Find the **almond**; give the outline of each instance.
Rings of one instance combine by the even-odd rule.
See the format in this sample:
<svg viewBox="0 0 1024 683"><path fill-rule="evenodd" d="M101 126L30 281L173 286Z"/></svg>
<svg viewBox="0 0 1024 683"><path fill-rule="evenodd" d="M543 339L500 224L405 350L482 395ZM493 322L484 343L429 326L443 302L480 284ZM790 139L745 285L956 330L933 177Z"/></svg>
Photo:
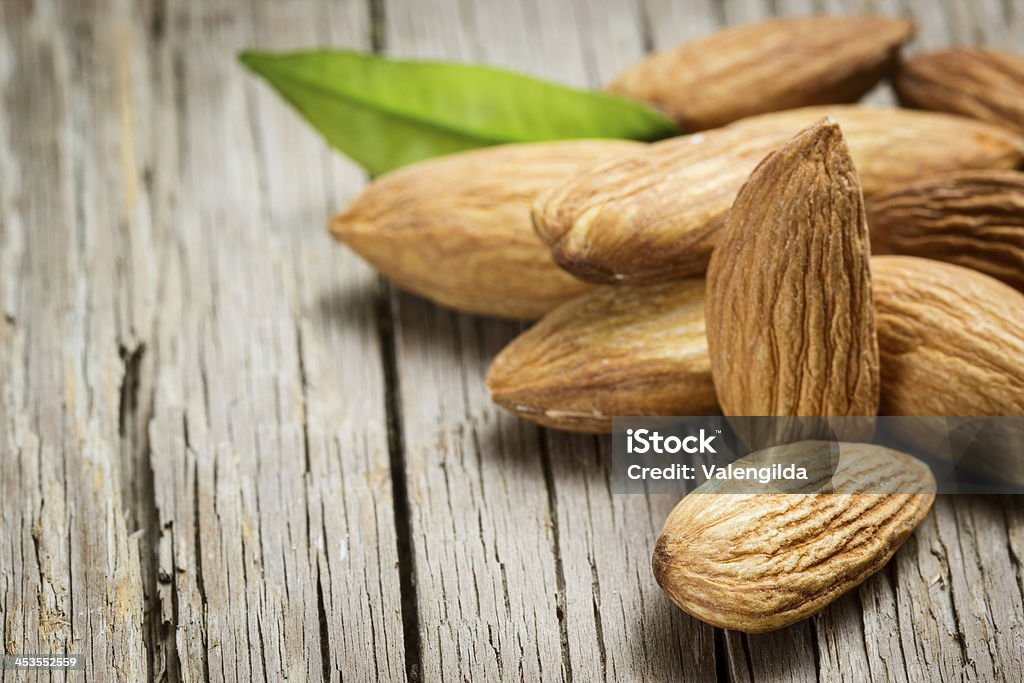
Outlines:
<svg viewBox="0 0 1024 683"><path fill-rule="evenodd" d="M530 222L530 206L539 191L598 161L642 149L641 143L613 140L579 141L505 145L420 162L378 178L329 224L331 233L404 288L440 304L469 313L521 319L536 319L551 309L591 288L555 266L547 248L537 239Z"/></svg>
<svg viewBox="0 0 1024 683"><path fill-rule="evenodd" d="M738 460L735 465L795 464L808 470L807 492L831 485L832 493L736 493L739 482L711 480L685 497L670 514L654 549L652 564L656 580L672 601L683 610L715 626L754 634L779 629L814 614L879 570L925 517L934 500L935 481L929 469L909 456L880 446L853 443L803 442L759 452ZM838 445L838 461L833 468L830 447Z"/></svg>
<svg viewBox="0 0 1024 683"><path fill-rule="evenodd" d="M600 288L556 309L508 345L493 361L486 381L494 401L514 413L544 426L573 431L610 432L612 415L705 415L716 408L704 329L704 281L698 279L644 286Z"/></svg>
<svg viewBox="0 0 1024 683"><path fill-rule="evenodd" d="M901 65L895 84L900 101L907 106L959 114L1002 125L1024 134L1024 58L1006 53L983 49L959 48L916 56Z"/></svg>
<svg viewBox="0 0 1024 683"><path fill-rule="evenodd" d="M520 416L553 428L593 432L610 432L612 415L688 415L709 413L716 406L702 316L702 289L695 280L654 285L600 288L555 310L503 350L494 361L487 380L495 401ZM881 384L882 415L1024 415L1024 296L989 277L964 268L913 257L875 256L871 262ZM924 425L926 431L936 434L936 425Z"/></svg>
<svg viewBox="0 0 1024 683"><path fill-rule="evenodd" d="M1024 415L1024 294L982 273L956 265L909 256L879 256L872 259L873 288L878 330L882 386L881 409L882 415L943 416Z"/></svg>
<svg viewBox="0 0 1024 683"><path fill-rule="evenodd" d="M654 106L672 118L686 131L697 131L717 127L751 115L817 104L855 102L892 69L899 47L914 34L911 21L878 16L842 17L816 17L778 19L731 28L670 50L655 53L622 72L607 89Z"/></svg>
<svg viewBox="0 0 1024 683"><path fill-rule="evenodd" d="M928 175L973 168L1012 168L1024 158L1024 140L1004 129L968 119L941 114L894 109L834 105L767 114L738 122L725 128L652 144L612 161L596 165L541 194L533 208L533 222L542 240L550 246L556 262L581 278L604 283L651 282L703 274L723 221L738 191L758 162L802 129L829 114L840 122L867 196Z"/></svg>
<svg viewBox="0 0 1024 683"><path fill-rule="evenodd" d="M723 414L745 416L872 416L877 413L879 388L878 354L871 291L868 235L859 179L837 123L827 119L802 132L759 164L738 194L708 268L707 335L714 383Z"/></svg>
<svg viewBox="0 0 1024 683"><path fill-rule="evenodd" d="M703 319L703 288L695 280L653 285L600 288L555 310L510 344L493 362L488 379L494 401L520 416L553 428L593 432L610 432L612 415L687 415L708 413L716 407ZM1024 415L1024 296L977 272L914 257L874 256L871 261L881 384L881 412L885 415ZM924 425L926 431L936 434L936 425Z"/></svg>
<svg viewBox="0 0 1024 683"><path fill-rule="evenodd" d="M946 261L984 272L1024 292L1024 173L1012 171L968 171L928 178L875 197L866 205L873 249L876 253L906 254Z"/></svg>
<svg viewBox="0 0 1024 683"><path fill-rule="evenodd" d="M774 130L792 134L824 116L831 116L840 124L858 171L865 196L872 196L929 175L972 169L1013 169L1024 161L1024 137L1003 127L955 115L895 108L833 105L772 113L738 121L732 127L763 132Z"/></svg>

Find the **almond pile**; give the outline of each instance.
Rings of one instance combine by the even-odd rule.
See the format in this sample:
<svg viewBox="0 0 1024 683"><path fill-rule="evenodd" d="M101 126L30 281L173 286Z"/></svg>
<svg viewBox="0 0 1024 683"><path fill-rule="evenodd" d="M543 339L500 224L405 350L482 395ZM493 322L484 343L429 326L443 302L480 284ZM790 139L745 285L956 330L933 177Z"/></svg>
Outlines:
<svg viewBox="0 0 1024 683"><path fill-rule="evenodd" d="M539 321L496 356L486 380L494 401L515 414L552 429L607 433L615 415L860 416L869 433L877 415L915 416L921 421L903 437L927 449L930 416L1024 415L1024 172L1024 68L1024 61L1012 55L965 49L901 59L900 48L913 36L909 22L883 17L778 19L734 29L647 58L616 77L608 89L661 109L691 134L655 143L589 140L500 146L422 162L379 178L331 223L330 231L403 287L460 312ZM679 607L712 625L754 633L780 628L813 614L881 568L929 512L936 488L930 469L906 454L865 443L860 431L840 435L838 463L812 435L780 434L779 445L746 457L755 462L802 462L818 483L827 479L838 488L832 493L748 493L710 481L683 499L669 517L653 552L656 581ZM887 76L907 109L849 105ZM1004 464L1024 479L1024 467L1009 455Z"/></svg>

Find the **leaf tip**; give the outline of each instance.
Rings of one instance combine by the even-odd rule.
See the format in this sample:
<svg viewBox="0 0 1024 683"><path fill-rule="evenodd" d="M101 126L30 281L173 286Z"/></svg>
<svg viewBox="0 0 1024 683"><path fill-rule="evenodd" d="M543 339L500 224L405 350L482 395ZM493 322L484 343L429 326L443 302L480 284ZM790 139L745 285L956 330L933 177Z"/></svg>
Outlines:
<svg viewBox="0 0 1024 683"><path fill-rule="evenodd" d="M236 56L239 62L251 71L258 73L260 72L260 64L269 55L258 51L249 49L245 49L238 52Z"/></svg>

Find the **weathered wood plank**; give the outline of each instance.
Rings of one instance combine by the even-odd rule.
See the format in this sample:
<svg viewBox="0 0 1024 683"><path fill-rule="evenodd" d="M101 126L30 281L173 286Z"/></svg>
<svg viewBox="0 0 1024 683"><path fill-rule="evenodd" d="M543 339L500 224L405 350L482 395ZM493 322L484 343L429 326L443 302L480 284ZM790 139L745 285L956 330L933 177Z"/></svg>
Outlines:
<svg viewBox="0 0 1024 683"><path fill-rule="evenodd" d="M654 49L664 49L708 35L722 25L724 10L719 0L696 0L692 2L681 3L670 0L645 0L644 5L646 24L649 28L650 47Z"/></svg>
<svg viewBox="0 0 1024 683"><path fill-rule="evenodd" d="M561 561L565 583L566 621L573 672L584 680L707 680L715 677L714 630L678 610L658 588L650 567L652 550L664 520L677 501L668 496L611 495L607 472L611 453L603 438L599 450L588 438L549 432L548 437Z"/></svg>
<svg viewBox="0 0 1024 683"><path fill-rule="evenodd" d="M727 26L766 20L772 17L775 13L769 2L765 0L721 0L723 8L721 13L722 25Z"/></svg>
<svg viewBox="0 0 1024 683"><path fill-rule="evenodd" d="M327 239L325 218L363 184L360 174L327 152L321 140L235 62L235 52L248 46L305 47L319 43L367 46L370 33L368 6L287 5L195 2L167 8L164 64L173 87L165 106L175 112L166 142L177 163L153 183L175 196L166 216L165 262L155 352L159 358L150 435L159 527L160 619L167 637L158 642L160 670L182 680L399 679L404 677L401 609L385 412L385 383L375 315L375 276Z"/></svg>
<svg viewBox="0 0 1024 683"><path fill-rule="evenodd" d="M520 326L459 316L378 285L375 275L324 235L323 220L356 192L364 179L232 59L240 47L371 46L372 18L384 8L383 34L393 53L491 62L579 85L599 85L651 45L665 47L729 23L813 10L857 10L857 0L736 0L696 3L478 3L455 2L299 3L26 2L0 3L0 521L0 624L5 652L84 652L91 678L179 680L400 680L405 677L702 680L721 672L735 680L1020 680L1024 665L1024 519L1018 499L945 498L888 568L814 619L776 634L756 637L716 632L674 609L655 586L649 570L650 547L673 500L609 494L607 440L544 432L501 414L490 405L481 381L488 361ZM914 50L961 42L1016 46L1024 15L1012 2L947 0L945 6L908 0L921 30ZM404 588L416 591L403 620L401 568L417 572ZM862 6L899 14L901 0L876 0ZM389 403L400 432L387 434Z"/></svg>
<svg viewBox="0 0 1024 683"><path fill-rule="evenodd" d="M0 625L5 653L71 653L84 655L87 669L108 680L136 681L144 677L143 594L137 543L130 528L120 460L123 387L132 373L125 360L138 345L136 308L124 294L146 283L146 275L122 266L149 228L134 222L141 210L132 191L143 175L130 149L130 125L123 108L130 88L121 69L94 74L92 64L113 57L126 47L119 39L120 24L85 25L74 31L63 3L14 1L0 7L0 300L0 439ZM2 680L25 679L19 672L0 672Z"/></svg>
<svg viewBox="0 0 1024 683"><path fill-rule="evenodd" d="M941 3L930 0L906 0L907 8L917 27L917 31L913 44L909 47L908 52L913 53L917 51L940 49L949 45L949 37L948 16L943 10Z"/></svg>
<svg viewBox="0 0 1024 683"><path fill-rule="evenodd" d="M387 437L386 386L378 319L379 280L373 270L327 236L324 217L344 206L365 183L365 175L353 164L332 151L276 95L262 86L253 107L259 118L254 124L271 228L291 244L295 284L293 295L305 402L307 515L311 531L309 542L319 603L322 654L332 680L399 680L406 676L397 545ZM271 0L256 5L254 45L267 49L306 49L318 45L370 49L371 11L367 3L287 5ZM304 177L296 168L317 168L319 178Z"/></svg>
<svg viewBox="0 0 1024 683"><path fill-rule="evenodd" d="M449 313L415 297L397 293L393 299L403 438L414 559L422 677L426 680L501 680L505 679L562 680L569 674L563 656L557 609L557 566L538 430L501 413L489 403L482 380L490 358L518 331L519 326ZM506 20L495 25L491 6L436 0L386 3L385 48L393 55L484 61L515 68L514 46L518 41L537 49L541 37L529 35L519 6L509 7Z"/></svg>

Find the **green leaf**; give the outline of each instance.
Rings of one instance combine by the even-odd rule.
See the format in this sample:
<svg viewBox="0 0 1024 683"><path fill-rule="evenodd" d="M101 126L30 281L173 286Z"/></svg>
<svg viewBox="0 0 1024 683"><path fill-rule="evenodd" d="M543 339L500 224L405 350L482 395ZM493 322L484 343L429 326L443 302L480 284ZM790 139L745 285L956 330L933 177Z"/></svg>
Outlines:
<svg viewBox="0 0 1024 683"><path fill-rule="evenodd" d="M333 145L375 175L430 157L501 143L580 138L619 138L653 140L679 134L671 122L655 110L610 94L576 89L493 68L462 64L396 60L350 51L318 51L277 54L243 51L238 57L245 66L268 81L290 103Z"/></svg>

